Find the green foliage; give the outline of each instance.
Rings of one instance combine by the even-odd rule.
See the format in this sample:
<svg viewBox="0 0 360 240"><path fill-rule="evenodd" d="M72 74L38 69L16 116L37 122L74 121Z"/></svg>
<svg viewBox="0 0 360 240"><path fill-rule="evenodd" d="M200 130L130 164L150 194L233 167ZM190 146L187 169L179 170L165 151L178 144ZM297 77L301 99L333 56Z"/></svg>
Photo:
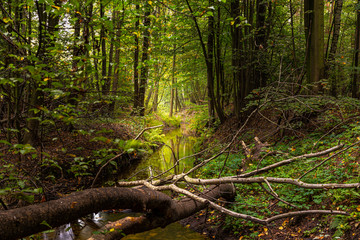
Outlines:
<svg viewBox="0 0 360 240"><path fill-rule="evenodd" d="M144 132L144 136L147 142L148 141L150 143L163 143L165 140L165 134L161 133L163 132L162 128L157 128Z"/></svg>
<svg viewBox="0 0 360 240"><path fill-rule="evenodd" d="M34 187L30 180L20 176L17 173L16 167L12 164L4 164L2 168L0 168L0 182L6 182L5 186L4 183L0 189L0 196L10 196L20 200L23 200L33 204L34 201L34 196L42 193L42 189Z"/></svg>
<svg viewBox="0 0 360 240"><path fill-rule="evenodd" d="M77 177L80 176L84 176L91 175L88 170L89 170L89 162L87 161L82 157L75 157L73 162L72 163L70 168L68 171L74 174L76 178Z"/></svg>
<svg viewBox="0 0 360 240"><path fill-rule="evenodd" d="M336 230L332 237L334 238L343 237L344 233L349 230L351 229L351 227L348 222L349 218L350 217L344 216L337 216L331 221L330 226L330 228L334 230Z"/></svg>
<svg viewBox="0 0 360 240"><path fill-rule="evenodd" d="M336 145L340 143L351 144L359 140L359 106L357 101L345 98L335 99L320 99L312 97L306 101L309 110L297 108L305 102L295 100L290 107L276 103L269 103L272 109L282 112L291 111L296 116L317 113L313 116L308 115L312 122L320 122L312 132L303 137L295 135L284 136L281 141L271 145L267 150L260 155L260 159L268 152L277 152L262 159L259 168L299 155L322 150ZM338 210L353 211L358 205L358 192L353 189L335 189L326 191L317 189L305 189L287 184L271 184L274 191L283 199L295 205L301 209L333 209L335 205ZM328 161L322 166L304 177L302 181L309 183L354 183L359 182L358 154L359 146L354 147ZM231 205L231 209L238 212L262 218L271 216L278 213L267 208L273 202L272 197L256 185L236 185L237 191L236 204ZM220 156L205 166L199 177L212 178L219 175L219 171L223 170L222 176L239 174L242 161L247 157L239 153ZM298 178L305 172L324 160L324 157L298 161L286 166L281 167L261 175L276 177ZM245 231L250 228L255 230L258 225L247 221L228 217L225 226L235 232ZM331 227L335 232L334 237L342 236L352 226L347 217L336 217ZM258 163L249 163L245 171L252 171L258 168ZM294 128L300 131L304 130L300 126L306 126L307 122L300 119L302 125L287 125ZM283 209L290 207L279 202L277 206ZM352 215L352 219L359 217L356 210ZM249 137L244 135L242 139L253 139L250 133ZM228 161L224 167L225 157ZM309 229L307 235L313 234ZM253 148L253 145L249 144L249 149ZM251 239L256 239L255 234L252 238L247 235ZM342 119L337 118L340 114ZM265 189L269 187L264 184ZM266 112L267 107L262 111Z"/></svg>

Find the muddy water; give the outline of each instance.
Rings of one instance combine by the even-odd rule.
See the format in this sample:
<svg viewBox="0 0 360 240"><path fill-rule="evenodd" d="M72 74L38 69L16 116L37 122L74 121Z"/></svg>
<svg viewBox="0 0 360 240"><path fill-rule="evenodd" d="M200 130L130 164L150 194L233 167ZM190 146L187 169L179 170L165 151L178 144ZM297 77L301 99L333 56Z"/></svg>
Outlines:
<svg viewBox="0 0 360 240"><path fill-rule="evenodd" d="M190 169L193 165L194 158L186 158L182 160L174 167L176 160L191 155L194 151L193 147L195 143L196 139L183 136L180 129L176 129L166 134L164 138L164 145L150 156L142 161L133 172L133 179L143 179L148 177L151 175L156 175L172 167L174 168L166 174L177 174ZM78 220L78 223L74 224L68 224L57 228L55 232L42 235L43 239L66 240L74 239L79 240L84 240L89 238L93 233L104 225L109 221L114 221L133 214L124 212L118 213L101 212L92 215L84 220ZM178 223L173 223L164 228L159 228L143 233L133 235L129 235L124 238L126 240L166 240L170 239L183 240L200 240L209 239L204 236L189 229L184 227Z"/></svg>

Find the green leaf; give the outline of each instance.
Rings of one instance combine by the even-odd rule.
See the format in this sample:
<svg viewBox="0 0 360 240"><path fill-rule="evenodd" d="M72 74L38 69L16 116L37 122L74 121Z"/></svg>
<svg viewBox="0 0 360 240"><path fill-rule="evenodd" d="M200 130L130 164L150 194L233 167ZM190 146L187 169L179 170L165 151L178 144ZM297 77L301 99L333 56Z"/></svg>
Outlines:
<svg viewBox="0 0 360 240"><path fill-rule="evenodd" d="M40 223L40 224L44 225L50 228L52 228L45 220Z"/></svg>
<svg viewBox="0 0 360 240"><path fill-rule="evenodd" d="M0 145L2 143L3 144L11 146L12 144L9 142L5 140L0 140Z"/></svg>

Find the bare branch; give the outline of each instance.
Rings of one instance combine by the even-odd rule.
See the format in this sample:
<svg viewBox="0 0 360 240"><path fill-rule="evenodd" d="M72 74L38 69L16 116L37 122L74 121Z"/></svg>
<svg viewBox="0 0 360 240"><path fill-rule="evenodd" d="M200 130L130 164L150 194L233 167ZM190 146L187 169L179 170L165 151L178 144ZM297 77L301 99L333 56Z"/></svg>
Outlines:
<svg viewBox="0 0 360 240"><path fill-rule="evenodd" d="M340 184L336 183L318 184L312 184L303 182L295 179L287 178L265 177L242 178L236 178L236 176L226 177L221 178L217 179L199 179L191 178L187 176L184 176L185 181L190 183L200 185L202 184L209 185L227 183L242 183L246 184L257 183L265 183L265 180L269 182L278 183L290 184L298 186L302 188L315 189L327 189L350 188L360 188L360 183Z"/></svg>
<svg viewBox="0 0 360 240"><path fill-rule="evenodd" d="M308 174L319 167L332 158L333 158L338 155L346 151L350 148L354 147L356 145L360 144L360 141L357 141L357 142L336 153L323 160L323 161L311 169L306 172L301 176L297 179L299 180L301 179Z"/></svg>
<svg viewBox="0 0 360 240"><path fill-rule="evenodd" d="M344 145L345 144L341 144L331 148L315 153L306 154L287 159L271 165L265 167L251 172L242 174L237 176L234 176L234 178L243 178L252 176L256 175L260 173L266 172L272 169L282 166L287 165L297 160L305 159L308 158L312 158L321 156L325 155L342 148Z"/></svg>
<svg viewBox="0 0 360 240"><path fill-rule="evenodd" d="M138 140L142 135L145 131L152 129L158 128L164 126L162 125L157 125L159 126L155 126L144 128L134 139L134 140Z"/></svg>

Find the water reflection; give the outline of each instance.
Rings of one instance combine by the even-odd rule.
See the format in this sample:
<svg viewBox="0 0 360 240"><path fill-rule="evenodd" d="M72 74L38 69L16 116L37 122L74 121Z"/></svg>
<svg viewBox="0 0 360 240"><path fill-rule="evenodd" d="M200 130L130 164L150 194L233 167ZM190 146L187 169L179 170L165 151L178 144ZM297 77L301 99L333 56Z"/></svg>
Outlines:
<svg viewBox="0 0 360 240"><path fill-rule="evenodd" d="M179 223L173 223L164 228L163 229L159 228L146 232L133 235L129 235L122 239L127 240L166 240L170 239L183 240L201 240L208 239L208 238L187 228L185 228Z"/></svg>
<svg viewBox="0 0 360 240"><path fill-rule="evenodd" d="M101 212L93 215L85 220L80 220L76 223L63 225L57 228L55 232L43 234L41 239L56 240L85 240L90 238L95 232L109 221L115 221L122 218L130 215L134 216L138 216L139 214L132 213L124 212L119 212L115 213L107 212ZM166 240L170 239L185 240L203 240L208 238L187 228L185 228L179 223L174 223L169 225L165 228L159 228L149 231L137 234L129 235L123 238L125 240Z"/></svg>
<svg viewBox="0 0 360 240"><path fill-rule="evenodd" d="M177 174L189 169L193 166L194 158L187 158L183 159L174 167L178 160L182 158L190 155L194 153L194 148L195 139L191 137L186 137L182 134L181 129L177 129L165 134L164 145L150 156L141 162L137 167L134 173L139 173L134 177L137 179L141 179L148 178L151 174L155 175L165 171L171 168L173 169L167 174Z"/></svg>
<svg viewBox="0 0 360 240"><path fill-rule="evenodd" d="M172 168L167 174L178 174L191 168L193 165L194 158L186 158L180 161L177 160L195 153L193 147L195 142L194 138L184 136L179 128L170 132L165 135L164 145L150 156L140 162L136 169L132 173L139 173L134 177L137 179L143 179L147 178L151 175L156 175L169 169ZM55 233L47 234L43 234L43 239L64 240L73 240L71 239L84 240L90 238L94 232L110 221L115 221L128 216L139 216L137 214L126 211L114 213L110 212L100 212L79 220L74 223L64 225L56 229ZM151 240L175 239L180 240L203 240L208 238L189 229L185 228L180 223L173 223L164 228L158 228L142 233L127 236L123 239L128 240L132 239Z"/></svg>

